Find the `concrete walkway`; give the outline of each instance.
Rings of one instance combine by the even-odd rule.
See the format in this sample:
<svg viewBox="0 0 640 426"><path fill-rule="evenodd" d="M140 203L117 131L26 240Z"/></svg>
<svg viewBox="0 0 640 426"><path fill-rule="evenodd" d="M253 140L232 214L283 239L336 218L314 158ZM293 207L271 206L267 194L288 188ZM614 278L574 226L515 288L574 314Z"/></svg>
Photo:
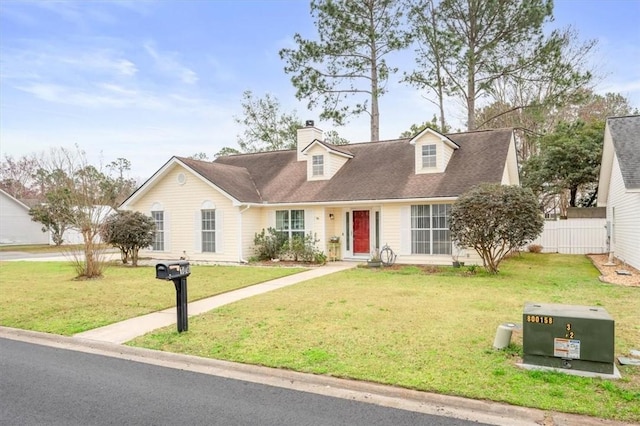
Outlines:
<svg viewBox="0 0 640 426"><path fill-rule="evenodd" d="M250 297L319 277L357 267L357 262L333 262L324 266L262 283L196 301L188 304L188 312L189 316L199 315L216 308ZM74 336L81 338L112 343L120 344L150 332L156 329L171 325L176 323L176 307L152 313L77 334Z"/></svg>

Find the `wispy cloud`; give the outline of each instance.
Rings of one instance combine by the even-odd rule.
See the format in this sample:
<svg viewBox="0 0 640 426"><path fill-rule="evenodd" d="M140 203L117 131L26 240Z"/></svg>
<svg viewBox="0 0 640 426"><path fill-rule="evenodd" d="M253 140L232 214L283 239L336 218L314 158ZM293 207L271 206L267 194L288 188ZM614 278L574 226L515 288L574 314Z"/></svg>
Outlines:
<svg viewBox="0 0 640 426"><path fill-rule="evenodd" d="M38 10L44 13L40 19L59 19L78 28L88 29L97 24L112 25L119 23L119 12L124 11L142 15L146 14L153 1L138 0L128 1L124 0L104 2L96 1L73 1L47 0L45 1L15 2L10 6L6 5L3 8L3 14L12 20L30 25L36 25L40 22L33 14L24 12L24 10Z"/></svg>
<svg viewBox="0 0 640 426"><path fill-rule="evenodd" d="M49 44L36 41L23 40L23 46L4 49L1 60L2 66L2 78L10 80L21 81L38 78L46 78L50 80L76 80L80 77L95 76L129 77L135 75L138 71L137 66L120 52L111 49L98 47L91 48L66 44Z"/></svg>
<svg viewBox="0 0 640 426"><path fill-rule="evenodd" d="M151 58L153 58L158 69L170 76L176 77L184 83L189 84L195 84L198 80L198 76L194 71L180 63L178 59L178 54L174 52L160 52L156 47L154 42L145 42L144 48Z"/></svg>
<svg viewBox="0 0 640 426"><path fill-rule="evenodd" d="M19 89L43 101L59 104L77 106L85 108L101 108L105 107L112 108L136 107L145 108L157 108L161 107L161 102L154 102L154 98L140 96L134 91L128 91L124 89L115 90L118 86L101 85L94 88L94 90L89 90L78 87L74 87L47 83L33 83L28 85L20 86Z"/></svg>
<svg viewBox="0 0 640 426"><path fill-rule="evenodd" d="M133 108L145 110L169 110L177 108L186 108L192 113L198 109L207 110L211 108L211 102L193 95L189 90L182 90L181 86L192 87L198 80L196 73L178 62L175 54L162 54L149 43L142 51L154 58L152 64L139 57L135 60L135 47L128 53L116 49L104 47L98 44L110 41L102 38L98 40L87 40L81 45L70 42L45 42L23 39L21 45L2 50L0 81L4 87L12 87L41 101L86 108ZM159 68L162 75L174 77L168 82L155 80ZM117 41L113 45L125 45Z"/></svg>
<svg viewBox="0 0 640 426"><path fill-rule="evenodd" d="M118 53L107 50L97 50L92 52L81 54L78 56L62 56L50 58L53 61L59 61L73 67L77 70L79 69L103 71L110 73L115 73L124 76L132 76L136 74L138 70L135 64L131 61L125 58L121 57Z"/></svg>
<svg viewBox="0 0 640 426"><path fill-rule="evenodd" d="M176 114L193 114L200 115L212 110L217 110L212 103L205 99L194 97L189 97L173 93L167 93L161 96L134 88L122 86L112 83L102 83L86 86L74 86L46 83L32 83L17 87L22 91L30 94L40 100L58 104L88 108L114 108L121 109L130 108L138 110L172 111Z"/></svg>

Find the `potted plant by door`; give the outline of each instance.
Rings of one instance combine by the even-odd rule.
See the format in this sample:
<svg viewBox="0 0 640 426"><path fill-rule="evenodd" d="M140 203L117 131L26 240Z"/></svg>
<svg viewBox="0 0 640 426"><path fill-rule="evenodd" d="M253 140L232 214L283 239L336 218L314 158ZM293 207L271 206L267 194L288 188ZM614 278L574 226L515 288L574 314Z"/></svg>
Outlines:
<svg viewBox="0 0 640 426"><path fill-rule="evenodd" d="M371 258L367 261L367 266L370 267L380 267L381 265L381 260L380 256L379 251L380 250L376 249L371 253Z"/></svg>

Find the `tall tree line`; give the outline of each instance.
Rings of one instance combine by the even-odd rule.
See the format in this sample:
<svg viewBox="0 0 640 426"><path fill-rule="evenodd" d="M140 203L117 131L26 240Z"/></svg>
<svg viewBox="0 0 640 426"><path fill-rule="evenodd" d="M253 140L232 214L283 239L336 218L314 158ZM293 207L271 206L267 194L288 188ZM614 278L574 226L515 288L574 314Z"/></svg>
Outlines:
<svg viewBox="0 0 640 426"><path fill-rule="evenodd" d="M596 95L593 91L594 73L588 62L596 44L595 40L581 41L576 28L553 28L553 0L311 0L309 9L314 22L315 37L307 38L298 33L293 36L295 47L280 50L280 56L299 100L306 101L309 109L320 108L320 118L341 127L352 117L365 114L370 119L370 140L380 140L380 101L393 78L418 90L438 108L433 119L411 125L400 137L412 136L427 126L446 133L463 111L467 130L507 127L515 128L519 163L523 168L523 182L536 191L545 206L561 203L563 212L568 205L592 205L595 201L598 168L593 161L599 154L597 134L607 116L631 113L628 101L619 94ZM255 100L248 91L243 98L243 117L235 120L246 129L238 138L240 149L226 148L219 154L292 148L295 144L295 130L302 125L295 115L279 112L279 104L273 96ZM570 157L570 150L591 153L588 164L579 164L580 176L559 167L577 160ZM399 70L399 52L412 52L414 61L411 69Z"/></svg>
<svg viewBox="0 0 640 426"><path fill-rule="evenodd" d="M413 49L415 62L413 70L405 70L399 79L423 91L437 105L439 128L448 128L447 101L459 101L466 113L466 126L468 130L492 126L492 121L509 112L538 107L553 108L571 99L579 91L589 86L593 76L586 61L596 41L579 42L576 31L570 28L547 30L553 18L553 2L549 0L381 0L312 0L310 10L317 32L316 39L305 39L299 33L294 36L295 47L279 51L298 98L307 101L309 108L321 107L320 118L331 120L336 125L342 125L352 116L367 114L370 118L370 140L379 140L380 120L379 98L386 93L389 79L399 71L398 66L391 63L392 53ZM493 103L492 116L483 115L481 123L477 118L480 107Z"/></svg>

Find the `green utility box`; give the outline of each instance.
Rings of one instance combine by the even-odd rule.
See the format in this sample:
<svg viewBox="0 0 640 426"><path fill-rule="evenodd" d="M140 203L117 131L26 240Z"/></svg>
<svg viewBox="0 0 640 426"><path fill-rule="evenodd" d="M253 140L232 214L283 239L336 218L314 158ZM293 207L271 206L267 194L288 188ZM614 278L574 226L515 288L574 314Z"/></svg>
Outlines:
<svg viewBox="0 0 640 426"><path fill-rule="evenodd" d="M605 374L614 374L614 321L604 308L572 305L533 303L525 303L523 315L523 360L524 364L543 366L564 369L572 369Z"/></svg>

